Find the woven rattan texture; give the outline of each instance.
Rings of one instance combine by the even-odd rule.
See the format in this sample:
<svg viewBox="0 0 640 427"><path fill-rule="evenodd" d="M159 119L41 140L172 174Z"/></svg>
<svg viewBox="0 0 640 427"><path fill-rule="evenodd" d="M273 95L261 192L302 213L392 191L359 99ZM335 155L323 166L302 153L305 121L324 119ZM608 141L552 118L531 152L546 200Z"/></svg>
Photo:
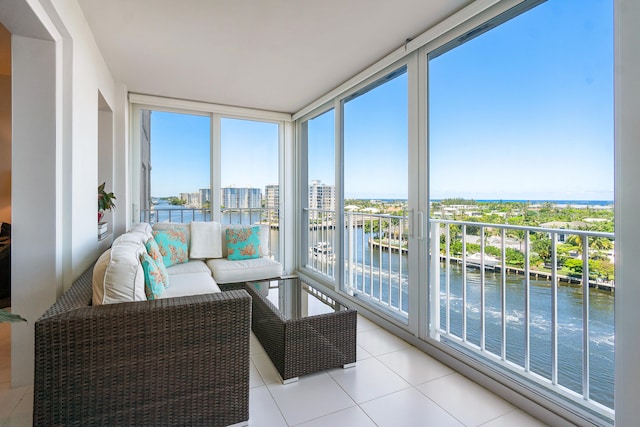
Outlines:
<svg viewBox="0 0 640 427"><path fill-rule="evenodd" d="M224 426L248 421L250 319L251 315L251 299L245 291L237 290L213 294L91 307L91 278L88 270L36 323L34 402L34 426L65 425L89 426L94 425L137 425L170 426L181 425Z"/></svg>
<svg viewBox="0 0 640 427"><path fill-rule="evenodd" d="M296 319L287 320L270 301L255 291L251 285L246 287L252 297L253 312L252 317L252 329L266 351L283 380L294 378L303 375L331 368L339 367L356 362L356 335L357 313L354 309Z"/></svg>

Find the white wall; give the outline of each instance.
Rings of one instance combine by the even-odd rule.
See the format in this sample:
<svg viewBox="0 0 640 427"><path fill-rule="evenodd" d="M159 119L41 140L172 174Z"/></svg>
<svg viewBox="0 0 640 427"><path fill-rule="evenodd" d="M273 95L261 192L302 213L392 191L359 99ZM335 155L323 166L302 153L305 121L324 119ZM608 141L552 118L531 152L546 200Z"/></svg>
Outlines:
<svg viewBox="0 0 640 427"><path fill-rule="evenodd" d="M0 222L12 223L11 212L11 75L0 75Z"/></svg>
<svg viewBox="0 0 640 427"><path fill-rule="evenodd" d="M0 222L12 223L11 214L11 34L0 24Z"/></svg>
<svg viewBox="0 0 640 427"><path fill-rule="evenodd" d="M128 92L126 86L122 84L118 84L116 88L115 100L114 105L121 108L116 108L113 115L114 125L114 141L113 190L118 198L118 202L117 209L114 213L114 223L113 225L114 235L118 235L124 233L128 225L132 222L131 213L130 190L129 161L129 115Z"/></svg>
<svg viewBox="0 0 640 427"><path fill-rule="evenodd" d="M16 324L12 330L12 382L14 386L33 382L33 323L56 299L98 256L97 222L98 150L98 92L102 95L117 120L123 120L126 115L126 88L115 83L107 68L78 5L75 0L13 0L0 3L0 19L12 34L14 67L13 95L13 211L12 302L13 310L27 318L28 323ZM127 146L126 127L121 123L114 123L113 144L121 151Z"/></svg>
<svg viewBox="0 0 640 427"><path fill-rule="evenodd" d="M640 419L640 406L638 402L640 394L640 335L637 330L640 323L640 276L637 266L640 259L640 167L640 58L640 50L637 26L640 21L640 3L636 0L615 0L615 177L616 291L615 302L616 318L616 375L615 396L616 426L637 426Z"/></svg>
<svg viewBox="0 0 640 427"><path fill-rule="evenodd" d="M98 184L105 183L105 188L107 192L113 192L113 159L114 155L113 132L113 113L101 94L98 94L99 101L98 122L98 157L97 161L98 175ZM113 221L113 211L108 211L104 213L103 221L108 222L112 231ZM120 199L116 196L116 207Z"/></svg>
<svg viewBox="0 0 640 427"><path fill-rule="evenodd" d="M50 4L68 32L73 48L72 74L73 94L72 124L71 195L69 211L71 218L71 277L75 278L85 270L97 257L97 206L98 166L98 92L102 95L105 102L115 115L126 107L122 104L116 105L117 87L100 53L84 16L76 1L62 0L40 0ZM126 139L124 134L114 135L114 144L123 145ZM65 285L69 284L65 279Z"/></svg>
<svg viewBox="0 0 640 427"><path fill-rule="evenodd" d="M57 226L56 169L56 119L55 46L54 42L12 35L13 82L14 98L13 96L12 199L13 218L12 229L12 310L27 319L28 323L15 324L12 329L12 384L16 386L33 383L33 344L34 322L56 298L61 289L61 277L59 269L59 254L56 254Z"/></svg>

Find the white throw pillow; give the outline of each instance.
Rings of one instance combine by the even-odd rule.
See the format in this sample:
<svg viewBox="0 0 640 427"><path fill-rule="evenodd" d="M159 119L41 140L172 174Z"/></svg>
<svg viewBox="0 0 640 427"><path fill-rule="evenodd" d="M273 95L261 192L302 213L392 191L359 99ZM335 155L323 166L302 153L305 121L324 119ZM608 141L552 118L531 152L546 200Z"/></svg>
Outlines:
<svg viewBox="0 0 640 427"><path fill-rule="evenodd" d="M222 258L221 228L220 223L216 222L191 222L191 237L190 258Z"/></svg>

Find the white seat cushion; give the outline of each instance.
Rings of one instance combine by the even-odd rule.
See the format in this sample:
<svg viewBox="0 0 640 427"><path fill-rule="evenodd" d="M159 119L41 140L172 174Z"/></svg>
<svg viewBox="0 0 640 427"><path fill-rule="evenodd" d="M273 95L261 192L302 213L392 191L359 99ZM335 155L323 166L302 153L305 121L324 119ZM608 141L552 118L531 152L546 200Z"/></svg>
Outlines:
<svg viewBox="0 0 640 427"><path fill-rule="evenodd" d="M232 283L266 279L278 277L282 274L282 265L276 261L266 257L261 258L241 260L229 260L225 258L219 259L209 259L206 263L211 270L213 277L217 283Z"/></svg>
<svg viewBox="0 0 640 427"><path fill-rule="evenodd" d="M187 273L172 275L170 275L169 281L170 285L165 291L163 298L179 297L184 296L206 294L220 292L220 289L211 276L210 272L207 269L207 273L202 272L196 273Z"/></svg>
<svg viewBox="0 0 640 427"><path fill-rule="evenodd" d="M203 260L191 260L185 263L177 264L167 268L167 272L170 277L169 282L169 286L171 286L171 276L176 275L194 273L207 273L211 276L211 272Z"/></svg>

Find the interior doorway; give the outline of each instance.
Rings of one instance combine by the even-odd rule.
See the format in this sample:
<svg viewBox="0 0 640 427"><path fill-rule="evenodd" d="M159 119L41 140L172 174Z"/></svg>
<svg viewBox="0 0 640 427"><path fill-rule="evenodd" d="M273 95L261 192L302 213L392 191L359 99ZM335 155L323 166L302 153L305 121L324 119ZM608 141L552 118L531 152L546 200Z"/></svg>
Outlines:
<svg viewBox="0 0 640 427"><path fill-rule="evenodd" d="M11 138L12 134L11 121L11 33L0 23L0 308L5 308L11 306L11 180Z"/></svg>

